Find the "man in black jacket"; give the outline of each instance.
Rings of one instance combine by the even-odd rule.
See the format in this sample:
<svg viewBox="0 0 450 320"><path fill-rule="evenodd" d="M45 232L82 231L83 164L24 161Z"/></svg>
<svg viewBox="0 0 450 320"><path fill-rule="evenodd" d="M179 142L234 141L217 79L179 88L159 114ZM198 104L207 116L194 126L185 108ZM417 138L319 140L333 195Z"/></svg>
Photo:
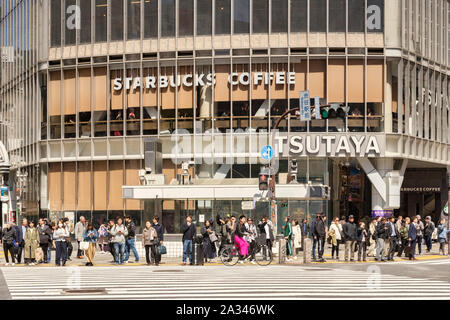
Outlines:
<svg viewBox="0 0 450 320"><path fill-rule="evenodd" d="M12 266L16 265L15 264L14 244L13 243L15 239L16 241L16 231L13 225L11 224L6 224L6 226L3 230L2 235L3 249L6 262L5 266L8 266L9 264L8 252L11 256L12 262Z"/></svg>
<svg viewBox="0 0 450 320"><path fill-rule="evenodd" d="M135 247L135 239L136 229L135 225L130 216L126 216L125 219L126 226L128 233L126 243L125 263L129 262L130 251L134 251L133 252L135 256L135 262L138 263L139 261L139 256L137 251Z"/></svg>
<svg viewBox="0 0 450 320"><path fill-rule="evenodd" d="M191 265L192 263L192 245L193 239L196 234L196 230L195 226L192 222L192 218L188 215L186 218L186 223L183 224L182 228L183 238L182 236L183 246L183 265L186 265L187 258L189 258L189 261Z"/></svg>
<svg viewBox="0 0 450 320"><path fill-rule="evenodd" d="M325 262L325 258L324 260L323 257L325 241L326 232L325 227L325 223L326 217L321 215L315 224L314 235L314 239L317 240L318 248L318 252L319 262Z"/></svg>
<svg viewBox="0 0 450 320"><path fill-rule="evenodd" d="M389 249L387 257L387 260L393 261L394 260L394 256L397 246L399 234L395 223L395 218L396 217L392 216L389 218L388 229Z"/></svg>
<svg viewBox="0 0 450 320"><path fill-rule="evenodd" d="M42 218L39 221L38 232L39 234L40 246L42 249L44 258L43 261L45 264L49 263L48 258L49 245L51 242L52 232L50 228L45 222Z"/></svg>
<svg viewBox="0 0 450 320"><path fill-rule="evenodd" d="M427 216L425 219L424 231L423 232L425 242L427 250L427 254L428 253L431 251L432 247L432 236L435 229L435 225L431 220L431 216Z"/></svg>
<svg viewBox="0 0 450 320"><path fill-rule="evenodd" d="M343 232L345 240L345 261L348 262L349 255L348 254L350 250L350 261L354 262L354 254L357 236L357 227L355 223L354 222L354 216L350 215L348 219L348 222L344 224L343 228Z"/></svg>
<svg viewBox="0 0 450 320"><path fill-rule="evenodd" d="M376 229L377 239L376 260L379 261L387 261L384 256L385 252L385 243L389 236L389 232L388 230L389 228L386 222L386 218L383 217L379 223L377 225Z"/></svg>
<svg viewBox="0 0 450 320"><path fill-rule="evenodd" d="M159 223L159 216L155 216L153 219L152 227L156 230L158 237L158 239L159 243L157 244L158 246L163 244L164 236L164 227L163 225ZM161 260L161 254L156 254L155 259L156 257L155 262L157 264L159 264Z"/></svg>

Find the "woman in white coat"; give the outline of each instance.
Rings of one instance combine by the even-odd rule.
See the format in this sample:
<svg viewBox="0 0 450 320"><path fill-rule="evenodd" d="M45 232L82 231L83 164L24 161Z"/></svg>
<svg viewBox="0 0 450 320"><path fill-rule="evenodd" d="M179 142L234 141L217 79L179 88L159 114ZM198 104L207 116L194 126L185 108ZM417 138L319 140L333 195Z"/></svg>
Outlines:
<svg viewBox="0 0 450 320"><path fill-rule="evenodd" d="M292 258L297 259L297 253L301 247L302 241L301 228L297 220L293 220L292 225L293 233L294 257Z"/></svg>
<svg viewBox="0 0 450 320"><path fill-rule="evenodd" d="M330 227L330 231L329 234L331 238L332 250L332 258L333 260L336 252L336 259L339 260L339 245L342 239L342 224L339 223L339 219L340 218L336 217Z"/></svg>

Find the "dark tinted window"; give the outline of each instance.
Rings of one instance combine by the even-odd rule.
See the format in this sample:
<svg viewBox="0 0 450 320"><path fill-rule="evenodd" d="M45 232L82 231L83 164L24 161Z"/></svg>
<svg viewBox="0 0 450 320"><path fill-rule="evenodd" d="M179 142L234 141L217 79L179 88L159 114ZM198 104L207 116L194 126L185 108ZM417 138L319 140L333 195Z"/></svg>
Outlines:
<svg viewBox="0 0 450 320"><path fill-rule="evenodd" d="M230 22L231 16L231 0L216 0L215 13L215 34L230 34L231 30L231 20Z"/></svg>
<svg viewBox="0 0 450 320"><path fill-rule="evenodd" d="M98 42L102 42L106 41L107 35L107 1L105 0L96 0L95 3L95 41Z"/></svg>
<svg viewBox="0 0 450 320"><path fill-rule="evenodd" d="M158 1L156 0L151 0L147 1L148 0L144 1L144 37L147 38L156 38L158 35Z"/></svg>
<svg viewBox="0 0 450 320"><path fill-rule="evenodd" d="M329 0L329 32L345 32L346 28L346 11L345 9L346 5L346 1L344 0Z"/></svg>
<svg viewBox="0 0 450 320"><path fill-rule="evenodd" d="M272 25L271 32L287 32L288 30L288 0L272 0Z"/></svg>
<svg viewBox="0 0 450 320"><path fill-rule="evenodd" d="M307 30L307 0L291 0L291 32L306 32Z"/></svg>
<svg viewBox="0 0 450 320"><path fill-rule="evenodd" d="M181 0L183 1L179 1L179 35L182 36L189 36L193 35L194 17L194 5L193 0Z"/></svg>
<svg viewBox="0 0 450 320"><path fill-rule="evenodd" d="M123 7L124 3L122 0L110 0L111 6L111 21L110 25L111 31L111 41L114 41L123 40L123 17L124 11Z"/></svg>
<svg viewBox="0 0 450 320"><path fill-rule="evenodd" d="M91 41L91 0L80 0L81 20L80 39L80 43L90 43Z"/></svg>
<svg viewBox="0 0 450 320"><path fill-rule="evenodd" d="M212 0L197 0L197 35L211 35L212 23Z"/></svg>
<svg viewBox="0 0 450 320"><path fill-rule="evenodd" d="M326 6L327 1L325 0L312 0L314 1L310 1L310 31L313 32L326 32L326 12L327 4Z"/></svg>
<svg viewBox="0 0 450 320"><path fill-rule="evenodd" d="M175 0L161 0L161 36L164 37L174 37L175 35Z"/></svg>
<svg viewBox="0 0 450 320"><path fill-rule="evenodd" d="M250 9L250 0L234 0L234 28L233 33L237 34L248 33L249 33Z"/></svg>
<svg viewBox="0 0 450 320"><path fill-rule="evenodd" d="M61 0L52 0L51 3L51 46L60 46L61 44Z"/></svg>
<svg viewBox="0 0 450 320"><path fill-rule="evenodd" d="M364 32L364 1L356 0L348 0L348 31L351 32Z"/></svg>
<svg viewBox="0 0 450 320"><path fill-rule="evenodd" d="M128 0L127 15L127 39L133 40L136 39L140 39L140 1L132 0Z"/></svg>
<svg viewBox="0 0 450 320"><path fill-rule="evenodd" d="M253 29L253 33L268 33L268 20L269 22L268 13L268 0L255 0L257 1L253 1L253 15L252 19Z"/></svg>

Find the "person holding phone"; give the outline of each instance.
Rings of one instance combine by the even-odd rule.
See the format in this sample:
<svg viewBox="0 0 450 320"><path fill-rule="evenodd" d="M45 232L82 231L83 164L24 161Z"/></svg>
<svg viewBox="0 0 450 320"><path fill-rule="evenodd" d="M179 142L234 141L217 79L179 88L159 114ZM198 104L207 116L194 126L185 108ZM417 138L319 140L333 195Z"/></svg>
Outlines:
<svg viewBox="0 0 450 320"><path fill-rule="evenodd" d="M118 217L116 223L113 228L112 226L111 232L111 236L112 236L111 242L114 246L115 256L115 263L116 265L121 264L123 264L125 260L125 250L126 236L128 235L128 231L126 227L123 223L122 217Z"/></svg>
<svg viewBox="0 0 450 320"><path fill-rule="evenodd" d="M98 234L97 230L95 230L91 222L87 222L86 230L84 234L84 241L85 241L89 242L89 248L85 251L85 255L88 261L85 266L93 266L93 261L96 249L96 243L98 238Z"/></svg>
<svg viewBox="0 0 450 320"><path fill-rule="evenodd" d="M67 228L65 226L62 219L60 219L53 234L53 239L55 243L56 251L56 257L55 262L56 266L61 266L61 262L62 262L62 266L65 266L67 258L67 245L66 238L69 237L69 233Z"/></svg>

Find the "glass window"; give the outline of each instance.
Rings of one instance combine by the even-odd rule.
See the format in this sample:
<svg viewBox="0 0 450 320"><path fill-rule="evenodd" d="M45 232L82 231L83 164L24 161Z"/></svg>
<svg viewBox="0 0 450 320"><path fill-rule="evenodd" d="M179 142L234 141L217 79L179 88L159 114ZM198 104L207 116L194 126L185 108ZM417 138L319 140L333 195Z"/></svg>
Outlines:
<svg viewBox="0 0 450 320"><path fill-rule="evenodd" d="M306 32L307 30L307 0L291 0L291 32Z"/></svg>
<svg viewBox="0 0 450 320"><path fill-rule="evenodd" d="M193 0L184 0L179 2L179 36L192 36L193 34L193 27L194 11L194 7Z"/></svg>
<svg viewBox="0 0 450 320"><path fill-rule="evenodd" d="M211 35L212 23L212 1L210 0L197 0L197 35Z"/></svg>
<svg viewBox="0 0 450 320"><path fill-rule="evenodd" d="M107 40L107 0L96 0L95 17L95 42L103 42Z"/></svg>
<svg viewBox="0 0 450 320"><path fill-rule="evenodd" d="M250 0L234 0L234 20L233 24L234 28L233 33L236 34L249 33L250 5Z"/></svg>
<svg viewBox="0 0 450 320"><path fill-rule="evenodd" d="M253 33L268 33L268 0L258 0L253 2L253 15L252 19L253 29Z"/></svg>
<svg viewBox="0 0 450 320"><path fill-rule="evenodd" d="M288 1L286 0L272 0L272 28L271 32L287 32L288 30Z"/></svg>
<svg viewBox="0 0 450 320"><path fill-rule="evenodd" d="M53 47L62 45L61 44L61 1L59 0L52 0L51 5L51 46Z"/></svg>
<svg viewBox="0 0 450 320"><path fill-rule="evenodd" d="M74 0L66 0L65 3L65 29L64 27L65 33L65 45L74 45L76 42L76 9L74 9L76 5L76 1Z"/></svg>
<svg viewBox="0 0 450 320"><path fill-rule="evenodd" d="M230 21L231 17L231 7L230 0L216 0L215 13L215 34L230 34L231 25Z"/></svg>
<svg viewBox="0 0 450 320"><path fill-rule="evenodd" d="M111 41L116 41L123 40L123 13L124 15L123 8L123 1L121 0L110 0L111 2Z"/></svg>
<svg viewBox="0 0 450 320"><path fill-rule="evenodd" d="M127 39L131 40L140 39L140 1L132 0L128 0L127 15Z"/></svg>
<svg viewBox="0 0 450 320"><path fill-rule="evenodd" d="M310 31L313 32L326 32L326 16L327 0L313 0L315 1L310 1Z"/></svg>
<svg viewBox="0 0 450 320"><path fill-rule="evenodd" d="M346 23L345 18L346 18L345 11L346 1L344 0L329 0L329 32L345 32L346 27Z"/></svg>
<svg viewBox="0 0 450 320"><path fill-rule="evenodd" d="M164 37L174 37L175 35L175 0L161 0L161 36Z"/></svg>
<svg viewBox="0 0 450 320"><path fill-rule="evenodd" d="M80 0L81 21L80 38L80 42L81 44L86 43L90 43L91 41L91 0Z"/></svg>
<svg viewBox="0 0 450 320"><path fill-rule="evenodd" d="M364 2L359 0L348 0L348 31L351 32L364 32L364 16L365 12L364 7Z"/></svg>
<svg viewBox="0 0 450 320"><path fill-rule="evenodd" d="M149 0L144 2L144 38L157 38L158 36L158 1L156 0Z"/></svg>

